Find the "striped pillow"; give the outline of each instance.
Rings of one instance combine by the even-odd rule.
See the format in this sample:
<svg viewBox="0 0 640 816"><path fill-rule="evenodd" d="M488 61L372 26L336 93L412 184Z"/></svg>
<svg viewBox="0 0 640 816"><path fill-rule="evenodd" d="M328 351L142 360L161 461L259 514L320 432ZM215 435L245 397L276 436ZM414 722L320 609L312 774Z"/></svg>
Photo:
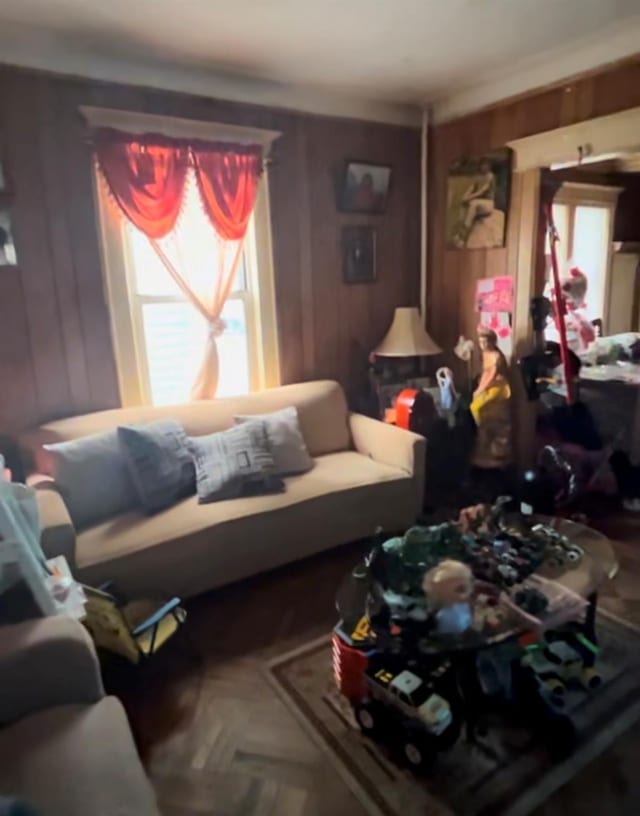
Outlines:
<svg viewBox="0 0 640 816"><path fill-rule="evenodd" d="M251 421L224 431L205 436L189 438L188 445L196 470L196 484L199 503L206 503L260 493L279 492L284 490L284 482L274 475L274 462L265 421Z"/></svg>
<svg viewBox="0 0 640 816"><path fill-rule="evenodd" d="M117 429L119 444L140 502L147 513L153 513L166 508L195 491L195 473L193 463L187 445L187 436L181 424L175 420L170 419L137 426L124 426Z"/></svg>

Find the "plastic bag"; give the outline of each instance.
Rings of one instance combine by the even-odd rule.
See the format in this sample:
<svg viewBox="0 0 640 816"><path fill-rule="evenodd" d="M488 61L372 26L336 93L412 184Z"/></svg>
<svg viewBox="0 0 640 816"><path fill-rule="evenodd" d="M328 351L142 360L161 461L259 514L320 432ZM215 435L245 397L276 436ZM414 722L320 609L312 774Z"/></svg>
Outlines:
<svg viewBox="0 0 640 816"><path fill-rule="evenodd" d="M18 545L20 561L26 562L27 568L33 573L42 575L43 582L46 574L45 557L40 544L40 523L35 490L24 485L10 482L0 477L0 548ZM0 567L0 592L5 591L22 577L22 570L12 567ZM0 455L0 474L4 468L4 459Z"/></svg>

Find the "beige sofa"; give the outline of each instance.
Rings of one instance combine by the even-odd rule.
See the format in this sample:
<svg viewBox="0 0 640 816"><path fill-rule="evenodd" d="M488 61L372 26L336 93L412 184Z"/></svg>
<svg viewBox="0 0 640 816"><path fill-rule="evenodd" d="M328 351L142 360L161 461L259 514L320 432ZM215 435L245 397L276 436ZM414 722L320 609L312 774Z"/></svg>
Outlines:
<svg viewBox="0 0 640 816"><path fill-rule="evenodd" d="M0 628L0 795L14 797L31 805L44 816L159 816L153 792L143 770L135 748L124 709L116 698L104 696L99 667L91 640L82 626L69 618L51 617Z"/></svg>
<svg viewBox="0 0 640 816"><path fill-rule="evenodd" d="M124 425L171 417L181 421L190 436L204 435L232 426L234 415L267 413L292 405L298 408L301 430L316 466L306 474L287 478L285 493L243 498L203 505L193 496L152 517L133 511L76 533L61 497L55 490L41 486L39 492L44 548L48 555L65 554L79 580L95 585L111 579L128 595L152 593L188 597L332 547L373 534L377 526L393 532L413 524L422 507L426 441L423 437L348 411L342 388L335 382L321 381L281 387L239 398L221 399L160 408L147 407L112 410L52 422L24 435L21 442L33 451L37 467L46 474L50 469L42 443L69 440Z"/></svg>

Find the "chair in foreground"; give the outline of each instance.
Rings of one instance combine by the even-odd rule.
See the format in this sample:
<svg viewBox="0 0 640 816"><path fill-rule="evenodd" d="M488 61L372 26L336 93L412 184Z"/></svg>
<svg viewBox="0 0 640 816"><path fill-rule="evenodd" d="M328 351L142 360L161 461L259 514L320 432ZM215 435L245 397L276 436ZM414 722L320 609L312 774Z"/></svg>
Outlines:
<svg viewBox="0 0 640 816"><path fill-rule="evenodd" d="M180 606L181 600L176 597L159 607L156 602L149 600L141 600L122 603L117 596L106 591L105 586L99 589L83 586L87 598L85 623L98 647L120 655L135 664L148 659L164 645L179 631L186 620L187 614L185 609Z"/></svg>

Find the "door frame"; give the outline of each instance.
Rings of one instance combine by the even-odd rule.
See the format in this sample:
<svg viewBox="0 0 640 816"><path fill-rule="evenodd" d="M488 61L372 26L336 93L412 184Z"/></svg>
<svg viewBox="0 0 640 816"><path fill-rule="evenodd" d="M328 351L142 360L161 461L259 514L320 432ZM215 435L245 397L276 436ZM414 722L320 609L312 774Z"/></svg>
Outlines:
<svg viewBox="0 0 640 816"><path fill-rule="evenodd" d="M520 207L515 277L516 281L516 299L514 315L514 360L532 352L534 346L534 335L530 321L530 302L532 297L542 295L544 286L544 230L542 175L544 168L574 166L640 149L640 128L640 106L614 114L583 121L578 123L507 142L514 154L514 190L520 194ZM520 376L514 378L515 409L514 414L516 463L521 470L534 465L536 402L528 402Z"/></svg>

